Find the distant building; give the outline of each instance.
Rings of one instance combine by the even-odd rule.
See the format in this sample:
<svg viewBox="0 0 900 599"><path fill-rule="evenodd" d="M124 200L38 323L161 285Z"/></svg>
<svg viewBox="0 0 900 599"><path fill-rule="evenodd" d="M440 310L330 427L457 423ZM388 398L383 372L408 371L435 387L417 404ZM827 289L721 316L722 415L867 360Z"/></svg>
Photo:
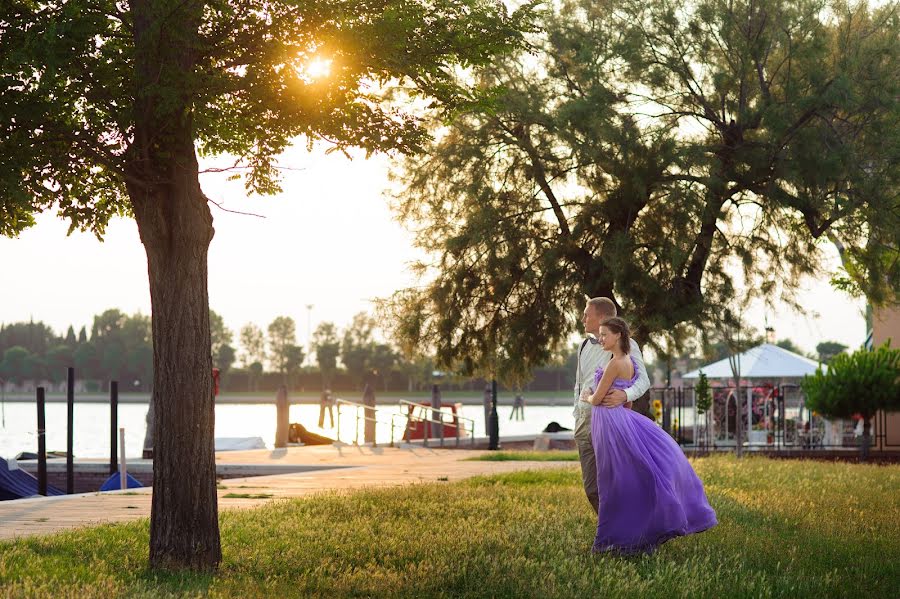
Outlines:
<svg viewBox="0 0 900 599"><path fill-rule="evenodd" d="M867 341L868 347L877 347L890 340L892 348L900 347L900 304L884 308L873 308L872 313L872 328ZM884 413L880 412L876 415L875 422L873 444L873 449L879 451L900 451L900 412Z"/></svg>

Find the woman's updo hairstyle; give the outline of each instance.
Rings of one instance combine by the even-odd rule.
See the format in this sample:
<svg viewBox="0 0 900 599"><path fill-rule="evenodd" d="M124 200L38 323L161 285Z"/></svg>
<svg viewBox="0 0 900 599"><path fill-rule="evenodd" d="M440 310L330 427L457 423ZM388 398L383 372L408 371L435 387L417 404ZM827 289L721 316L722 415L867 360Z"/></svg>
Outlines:
<svg viewBox="0 0 900 599"><path fill-rule="evenodd" d="M618 317L611 317L600 324L614 333L620 334L619 344L621 349L626 355L630 353L630 330L626 321Z"/></svg>

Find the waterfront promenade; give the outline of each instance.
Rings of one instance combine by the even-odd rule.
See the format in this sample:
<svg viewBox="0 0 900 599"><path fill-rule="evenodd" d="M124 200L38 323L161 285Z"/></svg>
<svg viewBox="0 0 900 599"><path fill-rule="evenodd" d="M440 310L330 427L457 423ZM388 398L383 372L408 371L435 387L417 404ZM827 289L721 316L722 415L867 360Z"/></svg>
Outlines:
<svg viewBox="0 0 900 599"><path fill-rule="evenodd" d="M480 451L443 449L414 446L398 448L337 445L329 446L301 447L217 453L217 463L241 468L285 466L323 468L284 474L225 479L219 483L218 499L220 510L248 508L278 499L301 497L320 492L345 492L358 489L441 481L454 481L476 476L530 469L556 468L572 462L470 461L466 459L486 452ZM21 537L54 533L69 529L92 525L128 521L150 516L152 489L145 488L103 493L95 493L0 502L0 540L11 540Z"/></svg>

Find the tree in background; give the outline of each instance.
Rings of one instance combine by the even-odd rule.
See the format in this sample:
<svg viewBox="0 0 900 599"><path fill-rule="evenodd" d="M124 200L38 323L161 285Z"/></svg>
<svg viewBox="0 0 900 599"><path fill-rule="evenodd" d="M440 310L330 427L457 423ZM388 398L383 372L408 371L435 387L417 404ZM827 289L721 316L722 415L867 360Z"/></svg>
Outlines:
<svg viewBox="0 0 900 599"><path fill-rule="evenodd" d="M312 336L312 350L316 353L316 358L322 377L322 383L324 388L328 388L332 385L334 375L337 369L337 359L341 348L341 344L338 338L336 326L330 322L322 322L317 327Z"/></svg>
<svg viewBox="0 0 900 599"><path fill-rule="evenodd" d="M30 353L42 356L52 347L63 341L55 334L50 327L41 321L36 322L32 320L28 322L19 322L6 325L0 325L0 356L9 348L17 346L24 348Z"/></svg>
<svg viewBox="0 0 900 599"><path fill-rule="evenodd" d="M408 391L422 390L426 390L430 389L434 379L435 364L433 358L420 354L415 354L411 357L400 354L399 370L408 378Z"/></svg>
<svg viewBox="0 0 900 599"><path fill-rule="evenodd" d="M259 379L261 378L264 371L264 367L261 361L254 361L248 365L247 369L250 376L252 390L256 390Z"/></svg>
<svg viewBox="0 0 900 599"><path fill-rule="evenodd" d="M371 370L371 358L375 347L374 334L376 323L375 318L364 312L354 315L351 323L344 331L341 346L341 360L348 373L356 386L361 387Z"/></svg>
<svg viewBox="0 0 900 599"><path fill-rule="evenodd" d="M248 323L240 329L240 343L242 350L240 356L244 367L249 372L248 383L250 390L254 390L263 369L262 365L266 358L264 333L258 326L252 323ZM253 368L254 364L259 364L258 368Z"/></svg>
<svg viewBox="0 0 900 599"><path fill-rule="evenodd" d="M393 368L398 363L399 357L395 351L390 345L383 343L378 343L372 346L370 355L368 359L368 365L372 370L372 374L377 377L381 377L384 390L388 391L388 386Z"/></svg>
<svg viewBox="0 0 900 599"><path fill-rule="evenodd" d="M74 330L73 326L69 325L65 339L65 345L69 347L70 349L74 350L78 342Z"/></svg>
<svg viewBox="0 0 900 599"><path fill-rule="evenodd" d="M834 357L844 352L847 348L847 346L837 342L831 341L825 341L817 344L816 349L818 360L823 363L829 364Z"/></svg>
<svg viewBox="0 0 900 599"><path fill-rule="evenodd" d="M220 370L220 375L223 381L226 380L229 373L236 360L236 350L229 344L220 345L219 351L215 355L215 364Z"/></svg>
<svg viewBox="0 0 900 599"><path fill-rule="evenodd" d="M269 350L268 355L273 368L282 375L283 384L287 385L290 362L295 353L296 341L296 329L295 322L292 318L284 316L278 316L267 326Z"/></svg>
<svg viewBox="0 0 900 599"><path fill-rule="evenodd" d="M153 374L153 365L151 323L150 317L137 313L129 316L117 309L109 309L96 316L92 326L91 343L94 347L100 361L99 372L92 373L104 383L114 380L119 381L121 390L151 390ZM155 408L152 397L148 410L155 413Z"/></svg>
<svg viewBox="0 0 900 599"><path fill-rule="evenodd" d="M294 380L296 375L301 371L302 366L305 356L305 350L301 346L294 344L286 347L285 352L285 360L284 364L285 370L285 379L289 387L295 386Z"/></svg>
<svg viewBox="0 0 900 599"><path fill-rule="evenodd" d="M102 368L99 354L96 345L91 342L87 341L79 344L73 354L74 365L79 377L84 380L95 380L103 378Z"/></svg>
<svg viewBox="0 0 900 599"><path fill-rule="evenodd" d="M0 364L0 377L16 384L23 384L28 378L27 362L32 353L24 347L20 346L14 346L6 349L3 353L3 358Z"/></svg>
<svg viewBox="0 0 900 599"><path fill-rule="evenodd" d="M696 410L703 422L704 447L708 444L709 424L709 411L712 405L712 395L706 374L700 371L698 381L694 389ZM695 439L695 448L701 444Z"/></svg>
<svg viewBox="0 0 900 599"><path fill-rule="evenodd" d="M814 375L804 377L801 385L806 397L806 407L819 413L828 418L850 419L857 414L863 418L864 423L861 453L863 459L867 459L870 442L871 419L879 410L890 411L900 411L900 349L891 349L889 342L872 350L860 349L855 352L838 354L832 359L824 371L821 365Z"/></svg>
<svg viewBox="0 0 900 599"><path fill-rule="evenodd" d="M67 368L75 366L74 359L74 350L77 346L73 347L66 343L55 346L48 350L44 358L49 380L55 383L60 383L67 380ZM71 326L68 331L72 334L72 338L74 341L74 333Z"/></svg>
<svg viewBox="0 0 900 599"><path fill-rule="evenodd" d="M231 345L233 341L233 332L225 326L224 319L220 315L210 308L209 312L210 326L211 354L217 367L221 368L221 365L216 362L216 359L222 350L223 346Z"/></svg>
<svg viewBox="0 0 900 599"><path fill-rule="evenodd" d="M775 343L775 345L793 353L800 355L805 355L801 348L794 343L791 339L786 338L780 340Z"/></svg>
<svg viewBox="0 0 900 599"><path fill-rule="evenodd" d="M360 147L368 151L416 152L428 137L420 121L420 104L389 105L389 98L429 98L431 108L461 109L471 95L451 77L457 66L481 65L519 42L520 12L511 18L503 4L485 0L449 2L387 1L371 3L222 0L203 2L195 0L50 0L41 3L12 0L0 12L0 234L15 235L35 222L34 213L55 209L75 227L102 236L112 216L134 217L146 255L153 320L155 439L149 561L153 568L212 570L220 561L213 437L214 402L211 370L207 257L214 231L209 202L200 185L198 156L229 154L243 170L248 190L261 193L278 192L276 157L300 135L308 141L327 140L334 148ZM308 66L315 58L332 60L328 78L313 78Z"/></svg>
<svg viewBox="0 0 900 599"><path fill-rule="evenodd" d="M613 0L609 2L566 0L544 13L542 33L533 37L532 56L507 56L470 74L498 97L494 106L462 112L451 121L433 123L441 132L425 154L412 157L396 175L404 186L393 202L400 220L416 225L416 244L429 256L417 267L424 284L396 293L389 305L396 336L405 351L435 351L440 367L522 380L570 335L577 322L572 300L584 295L612 297L635 326L637 340L654 342L683 322L701 331L737 299L738 281L753 297L779 297L795 305L803 276L820 276L826 236L838 237L855 259L856 277L867 285L869 297L893 297L900 289L897 261L900 214L897 210L900 76L895 66L900 48L900 24L893 3L876 7L821 0Z"/></svg>

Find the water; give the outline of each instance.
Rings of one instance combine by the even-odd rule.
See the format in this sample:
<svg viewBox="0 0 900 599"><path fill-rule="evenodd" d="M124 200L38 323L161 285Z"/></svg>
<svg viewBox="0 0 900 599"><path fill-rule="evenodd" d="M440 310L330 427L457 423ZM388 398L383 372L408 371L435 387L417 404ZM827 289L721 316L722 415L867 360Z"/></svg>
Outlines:
<svg viewBox="0 0 900 599"><path fill-rule="evenodd" d="M221 404L216 406L216 437L261 437L269 449L274 445L276 409L274 404ZM74 456L81 458L104 458L109 456L110 417L108 404L76 404L74 412ZM13 457L23 451L37 452L37 417L34 403L5 403L5 427L0 427L0 457ZM574 428L574 419L571 406L563 404L554 406L525 406L525 421L509 421L512 406L499 406L498 411L501 436L537 434L552 420L567 428ZM126 452L128 456L139 456L143 445L147 404L119 404L118 425L125 428ZM48 451L66 451L66 403L47 403L46 408L46 446ZM329 423L326 412L325 428L318 428L319 405L291 405L290 410L290 422L299 422L310 431L334 438L335 430L327 427ZM356 423L356 408L343 406L341 410L341 441L353 442ZM478 405L462 406L460 415L473 420L477 437L486 436L483 406ZM376 417L389 422L391 413L401 411L399 405L379 405ZM377 424L376 437L379 443L388 443L391 435L389 424ZM401 428L395 428L395 438L399 439L403 433ZM405 422L405 418L396 418L395 422L401 427ZM363 438L361 422L359 439ZM448 441L455 444L455 438Z"/></svg>

